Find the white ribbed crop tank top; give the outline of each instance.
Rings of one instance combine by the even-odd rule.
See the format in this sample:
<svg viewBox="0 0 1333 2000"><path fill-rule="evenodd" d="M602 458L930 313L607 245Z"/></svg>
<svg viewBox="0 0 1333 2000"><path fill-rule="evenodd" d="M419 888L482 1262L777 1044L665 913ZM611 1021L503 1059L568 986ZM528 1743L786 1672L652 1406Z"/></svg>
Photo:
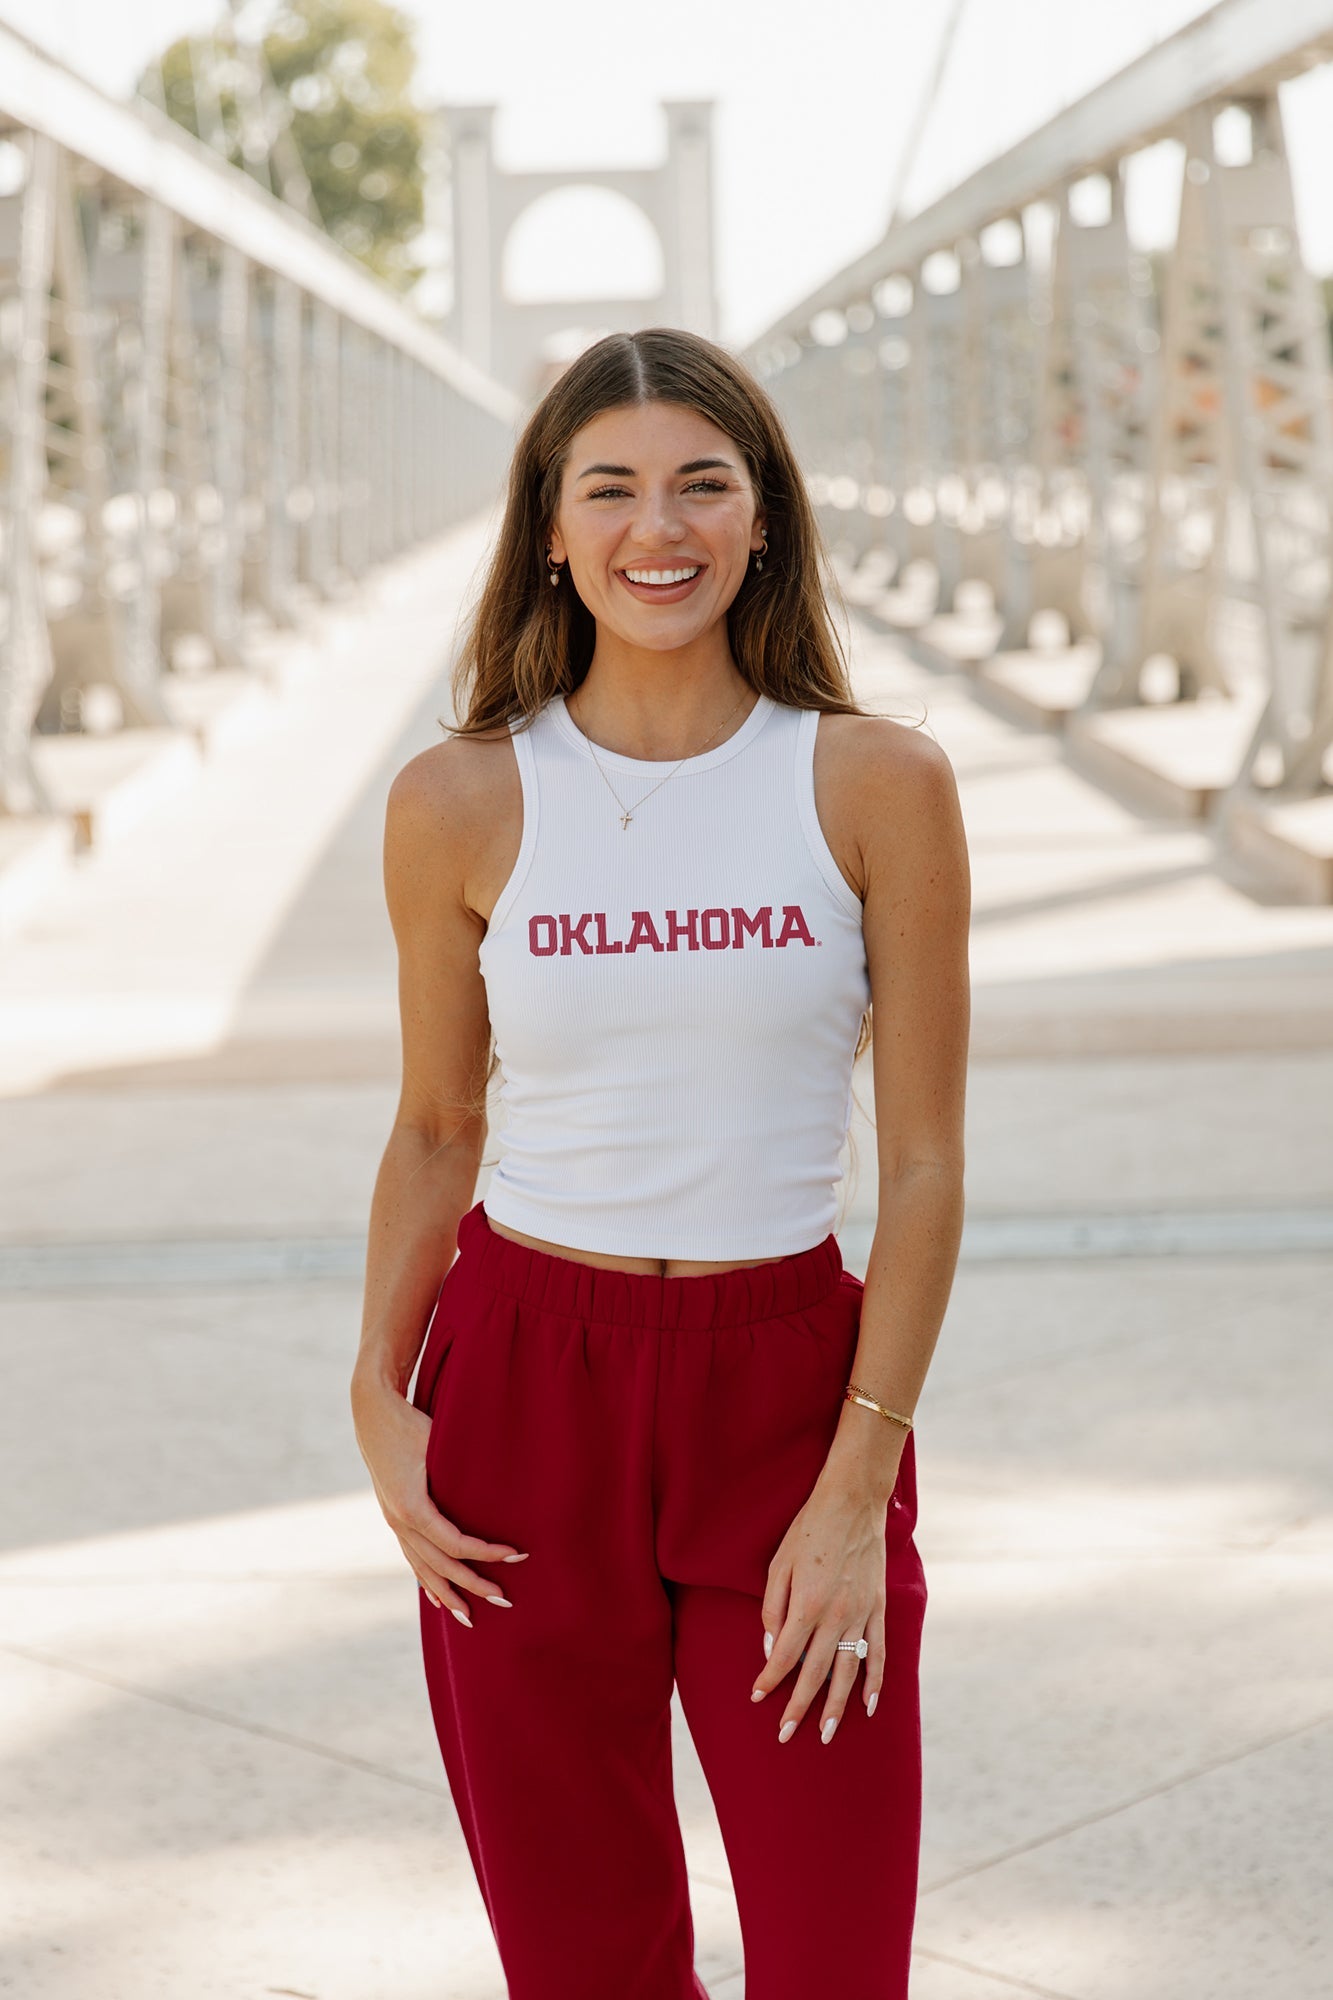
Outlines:
<svg viewBox="0 0 1333 2000"><path fill-rule="evenodd" d="M557 695L527 724L510 725L522 784L523 824L520 849L479 949L500 1068L501 1152L483 1200L487 1214L513 1228L576 1250L710 1261L784 1255L818 1244L836 1221L840 1156L850 1120L852 1055L870 993L859 900L838 869L817 820L812 776L818 711L791 708L761 694L739 729L717 747L690 758L647 799L643 796L672 767L597 749L597 756L633 817L627 829L583 735Z"/></svg>

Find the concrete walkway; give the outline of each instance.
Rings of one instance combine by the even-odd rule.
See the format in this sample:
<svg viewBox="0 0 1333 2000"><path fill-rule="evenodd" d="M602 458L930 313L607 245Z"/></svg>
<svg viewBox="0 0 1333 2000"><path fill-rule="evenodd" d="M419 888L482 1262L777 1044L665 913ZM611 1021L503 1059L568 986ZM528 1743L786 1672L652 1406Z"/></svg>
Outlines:
<svg viewBox="0 0 1333 2000"><path fill-rule="evenodd" d="M359 1311L358 1240L395 1097L394 966L378 883L383 794L395 769L437 734L443 660L484 539L476 526L383 575L262 730L219 751L196 784L83 868L6 952L0 971L0 1340L3 1344L0 1785L0 1988L33 2000L503 2000L503 1981L438 1761L417 1652L415 1585L370 1496L345 1404ZM920 1544L931 1590L924 1664L927 1806L913 2000L1326 2000L1333 1991L1333 1482L1328 1301L1333 1265L1333 910L1265 907L1214 874L1203 834L1129 814L1065 769L1057 745L976 707L962 683L911 667L886 639L855 633L858 685L877 705L929 719L960 775L977 881L968 1247L919 1416ZM742 2000L744 1975L725 1853L680 1715L677 1769L703 1975L715 2000ZM843 1246L859 1268L873 1218L873 1133L861 1123Z"/></svg>

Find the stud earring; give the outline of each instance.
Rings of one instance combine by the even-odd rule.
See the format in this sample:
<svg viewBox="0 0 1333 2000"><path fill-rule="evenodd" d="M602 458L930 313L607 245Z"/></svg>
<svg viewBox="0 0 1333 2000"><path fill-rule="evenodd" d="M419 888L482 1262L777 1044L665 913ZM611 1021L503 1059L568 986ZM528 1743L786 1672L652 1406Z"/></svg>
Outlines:
<svg viewBox="0 0 1333 2000"><path fill-rule="evenodd" d="M552 548L548 545L546 559L547 563L549 580L552 586L558 586L563 566L552 562Z"/></svg>

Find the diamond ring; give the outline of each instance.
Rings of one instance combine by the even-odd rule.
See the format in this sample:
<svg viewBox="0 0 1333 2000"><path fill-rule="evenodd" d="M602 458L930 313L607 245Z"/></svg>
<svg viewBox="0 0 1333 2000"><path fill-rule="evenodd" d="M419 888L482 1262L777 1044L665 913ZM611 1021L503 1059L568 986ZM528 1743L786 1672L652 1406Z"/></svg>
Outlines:
<svg viewBox="0 0 1333 2000"><path fill-rule="evenodd" d="M863 1637L856 1640L845 1639L837 1642L837 1649L854 1651L858 1659L864 1659L868 1653L868 1641Z"/></svg>

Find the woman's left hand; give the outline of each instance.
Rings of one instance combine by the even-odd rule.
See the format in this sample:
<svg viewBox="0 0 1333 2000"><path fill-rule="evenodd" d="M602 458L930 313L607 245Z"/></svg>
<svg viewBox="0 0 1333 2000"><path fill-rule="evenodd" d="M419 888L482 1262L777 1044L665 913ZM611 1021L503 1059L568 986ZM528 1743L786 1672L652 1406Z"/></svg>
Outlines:
<svg viewBox="0 0 1333 2000"><path fill-rule="evenodd" d="M821 1481L791 1525L770 1564L762 1611L764 1633L774 1638L768 1662L753 1685L753 1700L768 1695L800 1662L804 1662L783 1714L778 1741L788 1741L831 1671L831 1679L820 1719L821 1738L828 1743L864 1665L863 1702L872 1715L883 1679L885 1662L886 1546L887 1503L849 1486ZM869 1650L863 1663L852 1650L838 1651L837 1641L865 1637Z"/></svg>

